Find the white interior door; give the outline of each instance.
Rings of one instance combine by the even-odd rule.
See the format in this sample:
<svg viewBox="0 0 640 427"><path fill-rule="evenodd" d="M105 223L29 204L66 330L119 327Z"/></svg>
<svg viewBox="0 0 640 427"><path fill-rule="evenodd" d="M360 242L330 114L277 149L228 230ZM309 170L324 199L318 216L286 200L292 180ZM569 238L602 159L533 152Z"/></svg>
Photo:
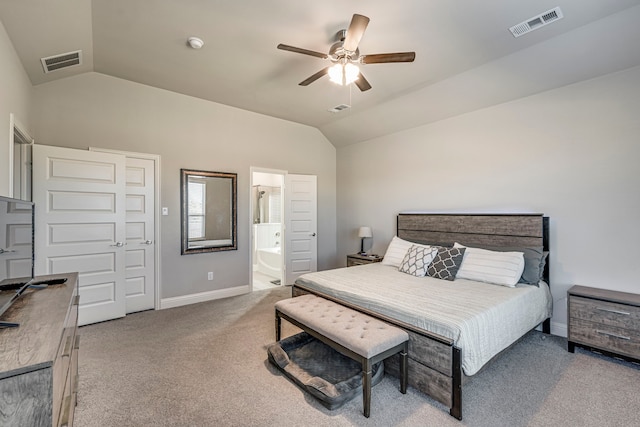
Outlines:
<svg viewBox="0 0 640 427"><path fill-rule="evenodd" d="M125 216L126 212L125 191L125 157L121 155L94 152L40 145L33 145L33 200L35 204L35 271L37 275L71 272L78 272L80 300L79 313L79 324L83 325L125 316Z"/></svg>
<svg viewBox="0 0 640 427"><path fill-rule="evenodd" d="M287 174L285 178L285 281L285 285L291 285L300 275L317 270L317 177L312 175L301 175Z"/></svg>
<svg viewBox="0 0 640 427"><path fill-rule="evenodd" d="M2 215L0 215L0 277L23 278L27 280L31 277L31 257L32 253L31 248L32 244L31 225L31 205L17 201L10 201L0 200L0 210L2 210Z"/></svg>
<svg viewBox="0 0 640 427"><path fill-rule="evenodd" d="M130 157L126 157L126 164L126 313L130 313L154 308L155 292L155 233L154 202L155 197L154 182L155 166L154 160Z"/></svg>

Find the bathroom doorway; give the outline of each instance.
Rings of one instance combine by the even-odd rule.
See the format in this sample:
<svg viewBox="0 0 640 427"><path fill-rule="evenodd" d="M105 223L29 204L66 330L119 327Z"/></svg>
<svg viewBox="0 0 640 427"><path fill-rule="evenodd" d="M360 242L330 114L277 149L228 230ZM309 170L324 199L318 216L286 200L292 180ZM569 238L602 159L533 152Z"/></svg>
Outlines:
<svg viewBox="0 0 640 427"><path fill-rule="evenodd" d="M284 205L283 200L285 171L251 168L251 187L250 196L251 222L251 274L253 291L262 290L280 286L283 281L283 270L284 238L283 227Z"/></svg>

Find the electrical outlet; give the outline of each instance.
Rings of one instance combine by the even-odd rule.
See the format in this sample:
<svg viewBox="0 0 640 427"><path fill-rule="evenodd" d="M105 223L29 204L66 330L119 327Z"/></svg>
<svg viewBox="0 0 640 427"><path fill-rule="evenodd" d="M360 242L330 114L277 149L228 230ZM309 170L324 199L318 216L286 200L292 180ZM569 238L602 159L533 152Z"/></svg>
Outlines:
<svg viewBox="0 0 640 427"><path fill-rule="evenodd" d="M214 273L212 272L208 272L207 277L208 280L213 280L214 276Z"/></svg>

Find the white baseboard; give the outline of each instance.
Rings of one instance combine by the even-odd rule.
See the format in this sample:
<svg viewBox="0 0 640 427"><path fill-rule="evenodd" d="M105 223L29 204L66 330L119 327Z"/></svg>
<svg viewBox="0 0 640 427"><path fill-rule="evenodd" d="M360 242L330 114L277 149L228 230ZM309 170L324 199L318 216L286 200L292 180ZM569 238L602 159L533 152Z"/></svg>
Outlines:
<svg viewBox="0 0 640 427"><path fill-rule="evenodd" d="M567 337L567 327L566 323L561 323L551 322L551 334L554 335L563 337Z"/></svg>
<svg viewBox="0 0 640 427"><path fill-rule="evenodd" d="M160 309L164 309L177 307L196 303L219 299L245 294L250 292L250 287L246 285L237 287L230 288L187 295L177 297L165 298L161 299L160 304Z"/></svg>

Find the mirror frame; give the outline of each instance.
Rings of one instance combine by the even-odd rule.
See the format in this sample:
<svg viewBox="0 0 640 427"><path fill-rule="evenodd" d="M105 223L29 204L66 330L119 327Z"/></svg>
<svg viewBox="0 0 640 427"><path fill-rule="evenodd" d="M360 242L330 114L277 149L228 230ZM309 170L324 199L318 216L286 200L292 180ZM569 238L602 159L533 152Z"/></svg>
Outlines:
<svg viewBox="0 0 640 427"><path fill-rule="evenodd" d="M237 173L216 172L188 169L181 169L181 255L202 253L224 251L237 250ZM193 176L206 177L225 178L230 180L232 192L231 199L231 218L232 222L231 231L231 239L232 243L227 245L198 247L199 248L189 248L188 241L188 205L187 201L188 195L188 182L189 176Z"/></svg>

